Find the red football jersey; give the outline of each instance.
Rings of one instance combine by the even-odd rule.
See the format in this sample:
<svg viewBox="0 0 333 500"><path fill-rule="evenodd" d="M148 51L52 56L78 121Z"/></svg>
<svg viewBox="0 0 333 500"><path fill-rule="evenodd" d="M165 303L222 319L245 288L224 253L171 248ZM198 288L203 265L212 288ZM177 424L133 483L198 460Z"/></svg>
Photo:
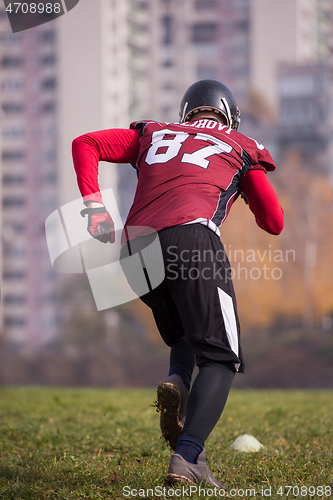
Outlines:
<svg viewBox="0 0 333 500"><path fill-rule="evenodd" d="M212 221L218 228L227 215L233 202L240 193L240 184L244 175L250 170L255 169L266 171L275 169L275 164L269 152L259 143L213 120L202 119L185 123L135 122L131 127L139 130L141 134L140 144L136 164L139 173L136 194L126 222L127 226L147 226L158 230L171 226L184 224L196 220Z"/></svg>
<svg viewBox="0 0 333 500"><path fill-rule="evenodd" d="M283 211L279 204L276 194L266 175L266 171L275 169L275 165L268 151L259 143L213 120L203 119L182 124L176 123L160 123L152 121L133 123L130 129L110 129L85 134L73 140L73 160L79 187L85 203L92 201L103 203L98 184L98 169L99 161L119 163L130 163L137 168L139 174L136 195L126 222L128 226L146 226L159 230L163 228L195 221L207 224L211 229L216 230L226 217L232 204L241 192L244 194L259 226L266 231L273 234L279 234L283 227ZM131 229L131 239L135 235Z"/></svg>

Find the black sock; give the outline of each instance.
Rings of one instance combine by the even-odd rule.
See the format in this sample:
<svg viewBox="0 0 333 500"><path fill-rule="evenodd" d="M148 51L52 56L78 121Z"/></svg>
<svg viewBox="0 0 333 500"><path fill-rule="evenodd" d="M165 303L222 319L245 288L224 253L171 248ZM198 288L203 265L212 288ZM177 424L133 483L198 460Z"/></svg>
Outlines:
<svg viewBox="0 0 333 500"><path fill-rule="evenodd" d="M175 374L179 375L182 379L183 382L187 389L188 390L190 390L191 381L192 371L189 370L187 366L181 363L177 363L170 367L169 374L169 376Z"/></svg>
<svg viewBox="0 0 333 500"><path fill-rule="evenodd" d="M181 455L186 461L194 464L197 463L197 459L202 450L204 446L202 442L197 438L193 436L189 435L184 435L182 433L177 442L175 453Z"/></svg>

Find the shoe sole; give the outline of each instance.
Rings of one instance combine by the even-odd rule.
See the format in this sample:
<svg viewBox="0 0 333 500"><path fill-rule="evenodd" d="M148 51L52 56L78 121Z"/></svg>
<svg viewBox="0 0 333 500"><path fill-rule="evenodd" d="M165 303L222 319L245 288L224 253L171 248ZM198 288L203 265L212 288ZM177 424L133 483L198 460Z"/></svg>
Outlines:
<svg viewBox="0 0 333 500"><path fill-rule="evenodd" d="M166 486L172 485L178 483L185 483L191 485L197 484L195 483L185 476L182 476L174 474L168 474L165 479L164 484Z"/></svg>
<svg viewBox="0 0 333 500"><path fill-rule="evenodd" d="M194 485L198 484L209 485L211 484L208 480L204 478L199 482L195 482L189 479L188 477L175 474L170 474L169 472L166 477L164 482L164 486L170 486L174 485L178 483L185 483L189 485ZM223 489L226 491L226 487L222 484L216 487Z"/></svg>
<svg viewBox="0 0 333 500"><path fill-rule="evenodd" d="M179 436L183 428L179 420L179 412L181 401L181 393L175 385L166 382L159 386L157 392L157 406L160 412L160 425L163 436L168 446L175 450L176 444Z"/></svg>
<svg viewBox="0 0 333 500"><path fill-rule="evenodd" d="M206 464L206 458L205 449L199 454L196 465L188 462L181 456L177 454L172 455L170 462L168 471L165 480L165 485L171 485L176 483L199 484L206 484L226 490L225 486L218 480L214 476Z"/></svg>

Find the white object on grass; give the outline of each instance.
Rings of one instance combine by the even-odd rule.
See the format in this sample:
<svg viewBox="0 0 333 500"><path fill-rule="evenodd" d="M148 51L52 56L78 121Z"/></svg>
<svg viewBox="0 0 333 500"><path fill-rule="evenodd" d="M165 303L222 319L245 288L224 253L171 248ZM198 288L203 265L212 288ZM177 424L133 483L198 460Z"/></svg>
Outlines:
<svg viewBox="0 0 333 500"><path fill-rule="evenodd" d="M230 447L230 448L234 449L238 451L249 452L253 452L258 451L262 448L264 447L256 438L251 435L245 434L240 436L234 441Z"/></svg>

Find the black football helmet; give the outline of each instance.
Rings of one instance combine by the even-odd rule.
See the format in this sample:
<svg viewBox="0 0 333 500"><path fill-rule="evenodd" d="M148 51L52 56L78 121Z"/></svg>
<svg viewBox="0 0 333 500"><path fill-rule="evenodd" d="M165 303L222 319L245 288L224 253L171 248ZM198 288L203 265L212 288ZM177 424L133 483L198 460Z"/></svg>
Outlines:
<svg viewBox="0 0 333 500"><path fill-rule="evenodd" d="M207 79L198 81L190 86L186 91L181 101L180 110L180 123L188 121L192 114L198 111L202 111L206 110L213 111L220 113L226 118L228 126L234 130L238 129L240 122L240 114L235 97L231 90L224 84L216 80Z"/></svg>

